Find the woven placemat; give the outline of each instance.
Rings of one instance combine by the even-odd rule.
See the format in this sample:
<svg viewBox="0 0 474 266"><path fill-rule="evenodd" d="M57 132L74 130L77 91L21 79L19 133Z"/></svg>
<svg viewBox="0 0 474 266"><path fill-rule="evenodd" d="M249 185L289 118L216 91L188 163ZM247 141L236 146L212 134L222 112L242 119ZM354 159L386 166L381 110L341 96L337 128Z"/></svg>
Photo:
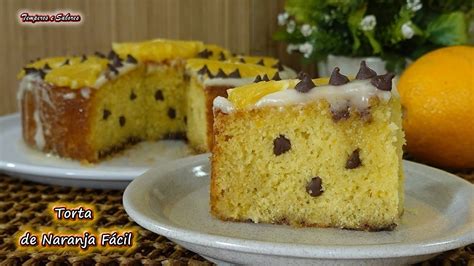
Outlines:
<svg viewBox="0 0 474 266"><path fill-rule="evenodd" d="M136 225L126 214L122 205L122 195L123 191L82 189L37 184L16 179L0 174L0 265L133 265L212 265L208 261L196 254L181 247L162 236L153 233L144 229L138 231L138 247L134 250L127 251L122 253L106 251L83 254L70 251L46 252L29 252L16 250L13 237L22 225L29 225L54 226L51 216L46 210L50 202L87 202L95 205L97 209L101 214L99 220L95 223L94 227L106 227L117 226L128 227ZM474 244L459 249L446 252L419 265L474 265ZM474 171L467 171L456 174L474 183Z"/></svg>

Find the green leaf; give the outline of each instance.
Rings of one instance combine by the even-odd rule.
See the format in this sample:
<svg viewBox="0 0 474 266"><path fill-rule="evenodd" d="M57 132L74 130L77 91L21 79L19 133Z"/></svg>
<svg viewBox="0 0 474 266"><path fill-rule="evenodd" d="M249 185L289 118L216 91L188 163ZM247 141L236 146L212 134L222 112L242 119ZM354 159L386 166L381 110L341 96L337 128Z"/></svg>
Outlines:
<svg viewBox="0 0 474 266"><path fill-rule="evenodd" d="M382 50L382 48L379 42L375 39L374 33L373 29L372 31L363 31L364 34L367 38L368 39L371 46L374 54L380 54Z"/></svg>
<svg viewBox="0 0 474 266"><path fill-rule="evenodd" d="M351 13L348 18L348 25L354 41L352 48L353 53L354 53L359 49L360 45L360 40L357 36L360 22L362 19L365 13L366 9L366 4L359 9Z"/></svg>
<svg viewBox="0 0 474 266"><path fill-rule="evenodd" d="M468 39L467 32L467 28L466 21L464 13L458 11L450 13L441 15L432 21L428 24L426 32L429 40L436 44L443 45L455 45L466 44Z"/></svg>

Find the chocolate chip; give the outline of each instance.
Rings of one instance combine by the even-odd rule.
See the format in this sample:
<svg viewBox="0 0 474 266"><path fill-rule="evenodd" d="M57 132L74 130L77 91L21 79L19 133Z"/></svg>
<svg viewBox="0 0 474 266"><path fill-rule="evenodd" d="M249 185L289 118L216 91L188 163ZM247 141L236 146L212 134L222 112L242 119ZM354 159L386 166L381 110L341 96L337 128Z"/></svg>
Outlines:
<svg viewBox="0 0 474 266"><path fill-rule="evenodd" d="M100 58L105 58L106 56L102 53L97 51L93 54L96 56Z"/></svg>
<svg viewBox="0 0 474 266"><path fill-rule="evenodd" d="M25 69L24 67L25 75L34 74L38 73L38 70L35 68L25 67Z"/></svg>
<svg viewBox="0 0 474 266"><path fill-rule="evenodd" d="M273 153L277 156L278 156L290 150L291 148L291 144L290 140L285 137L285 136L280 134L279 137L275 138L273 142Z"/></svg>
<svg viewBox="0 0 474 266"><path fill-rule="evenodd" d="M168 110L168 114L167 112L169 118L174 119L176 117L176 113L175 109L171 108L169 108Z"/></svg>
<svg viewBox="0 0 474 266"><path fill-rule="evenodd" d="M38 72L38 73L42 80L43 79L44 79L46 75L46 73L43 69L39 69Z"/></svg>
<svg viewBox="0 0 474 266"><path fill-rule="evenodd" d="M243 59L245 58L241 58L240 57L239 62L244 63L245 63L247 62Z"/></svg>
<svg viewBox="0 0 474 266"><path fill-rule="evenodd" d="M226 60L225 54L222 52L220 52L219 56L219 60L222 61Z"/></svg>
<svg viewBox="0 0 474 266"><path fill-rule="evenodd" d="M204 50L198 53L197 56L201 58L210 58L208 57L212 56L213 52L208 50L209 49L204 49Z"/></svg>
<svg viewBox="0 0 474 266"><path fill-rule="evenodd" d="M215 77L209 69L207 69L207 74L209 78L214 78Z"/></svg>
<svg viewBox="0 0 474 266"><path fill-rule="evenodd" d="M299 73L298 71L297 78L298 79L302 80L305 76L309 76L308 75L306 72L302 71L300 71Z"/></svg>
<svg viewBox="0 0 474 266"><path fill-rule="evenodd" d="M64 63L63 62L62 66L67 65L71 64L70 63L70 60L68 59L66 59Z"/></svg>
<svg viewBox="0 0 474 266"><path fill-rule="evenodd" d="M53 68L50 67L48 63L46 63L43 68L43 70L50 70Z"/></svg>
<svg viewBox="0 0 474 266"><path fill-rule="evenodd" d="M371 84L377 88L377 89L385 91L391 91L392 87L392 80L395 75L392 73L388 73L384 75L379 75L372 78L370 82L371 82Z"/></svg>
<svg viewBox="0 0 474 266"><path fill-rule="evenodd" d="M120 116L119 119L119 123L122 128L125 124L126 120L124 116Z"/></svg>
<svg viewBox="0 0 474 266"><path fill-rule="evenodd" d="M114 50L111 50L107 56L107 57L109 60L113 60L120 57L119 56Z"/></svg>
<svg viewBox="0 0 474 266"><path fill-rule="evenodd" d="M263 78L262 76L262 81L270 81L270 80L267 74L264 74Z"/></svg>
<svg viewBox="0 0 474 266"><path fill-rule="evenodd" d="M355 150L354 150L347 160L346 163L345 168L348 169L354 169L360 166L361 166L360 153L360 149L358 148Z"/></svg>
<svg viewBox="0 0 474 266"><path fill-rule="evenodd" d="M349 118L350 116L350 112L348 107L345 108L341 110L331 110L332 118L335 122L339 121L340 120L345 120Z"/></svg>
<svg viewBox="0 0 474 266"><path fill-rule="evenodd" d="M137 96L132 89L130 96L130 100L132 100L132 101L136 99L137 97Z"/></svg>
<svg viewBox="0 0 474 266"><path fill-rule="evenodd" d="M228 76L230 78L241 78L241 75L239 69L234 70L236 71L231 72Z"/></svg>
<svg viewBox="0 0 474 266"><path fill-rule="evenodd" d="M329 82L330 85L333 85L338 86L343 85L349 82L350 82L349 78L344 75L340 74L340 69L337 67L335 67L331 75Z"/></svg>
<svg viewBox="0 0 474 266"><path fill-rule="evenodd" d="M324 192L322 189L322 180L319 176L315 176L317 177L314 177L308 182L306 186L306 190L309 195L313 197L319 196Z"/></svg>
<svg viewBox="0 0 474 266"><path fill-rule="evenodd" d="M103 120L107 120L107 119L111 114L111 112L109 110L105 109L103 111Z"/></svg>
<svg viewBox="0 0 474 266"><path fill-rule="evenodd" d="M280 75L279 77L279 72L276 72L274 76L273 75L272 80L278 81L281 80Z"/></svg>
<svg viewBox="0 0 474 266"><path fill-rule="evenodd" d="M219 68L218 72L215 77L216 78L227 78L227 74L220 68Z"/></svg>
<svg viewBox="0 0 474 266"><path fill-rule="evenodd" d="M162 101L164 100L164 96L162 90L157 90L154 95L155 100L158 101Z"/></svg>
<svg viewBox="0 0 474 266"><path fill-rule="evenodd" d="M274 66L273 64L272 68L277 68L279 72L280 71L283 71L284 69L284 68L280 61L278 61Z"/></svg>
<svg viewBox="0 0 474 266"><path fill-rule="evenodd" d="M356 77L357 80L363 80L372 78L375 76L377 76L377 73L373 70L368 67L365 60L362 60L360 64L360 67Z"/></svg>
<svg viewBox="0 0 474 266"><path fill-rule="evenodd" d="M109 64L107 64L108 69L116 75L120 74L119 73L119 72L113 65Z"/></svg>
<svg viewBox="0 0 474 266"><path fill-rule="evenodd" d="M256 63L258 65L264 66L264 62L263 58Z"/></svg>
<svg viewBox="0 0 474 266"><path fill-rule="evenodd" d="M133 55L128 54L126 60L127 63L136 64L138 63L137 59L132 56Z"/></svg>
<svg viewBox="0 0 474 266"><path fill-rule="evenodd" d="M80 60L81 63L86 61L87 60L87 56L83 54L81 58L81 62Z"/></svg>
<svg viewBox="0 0 474 266"><path fill-rule="evenodd" d="M208 69L207 65L204 65L200 70L199 69L197 73L200 75L204 75L207 74L209 70Z"/></svg>
<svg viewBox="0 0 474 266"><path fill-rule="evenodd" d="M302 74L299 74L301 81L296 84L295 89L297 91L303 93L309 92L312 88L316 87L309 75L305 73L300 73Z"/></svg>
<svg viewBox="0 0 474 266"><path fill-rule="evenodd" d="M258 82L262 81L262 79L260 75L257 75L254 81L254 83L258 83Z"/></svg>
<svg viewBox="0 0 474 266"><path fill-rule="evenodd" d="M115 68L119 68L123 66L122 61L118 56L116 58L115 56L112 60L112 64Z"/></svg>

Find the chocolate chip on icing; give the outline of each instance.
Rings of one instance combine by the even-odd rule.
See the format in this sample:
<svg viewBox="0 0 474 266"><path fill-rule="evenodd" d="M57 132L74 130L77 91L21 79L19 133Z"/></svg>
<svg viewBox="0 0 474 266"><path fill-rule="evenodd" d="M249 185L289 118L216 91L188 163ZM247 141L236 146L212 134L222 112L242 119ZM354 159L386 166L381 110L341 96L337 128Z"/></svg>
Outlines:
<svg viewBox="0 0 474 266"><path fill-rule="evenodd" d="M122 128L125 124L126 120L124 116L120 116L119 119L119 123Z"/></svg>
<svg viewBox="0 0 474 266"><path fill-rule="evenodd" d="M303 93L309 92L312 88L316 87L309 75L305 73L300 73L302 74L299 74L301 80L300 82L296 84L295 89L297 91Z"/></svg>
<svg viewBox="0 0 474 266"><path fill-rule="evenodd" d="M207 65L204 65L201 69L196 72L200 75L204 75L207 74L208 70L209 72Z"/></svg>
<svg viewBox="0 0 474 266"><path fill-rule="evenodd" d="M257 75L254 81L254 83L258 83L258 82L262 81L262 79L260 75Z"/></svg>
<svg viewBox="0 0 474 266"><path fill-rule="evenodd" d="M162 101L164 100L164 96L162 90L156 90L155 94L154 95L155 100L158 101Z"/></svg>
<svg viewBox="0 0 474 266"><path fill-rule="evenodd" d="M270 80L267 74L264 74L263 78L262 76L262 81L270 81Z"/></svg>
<svg viewBox="0 0 474 266"><path fill-rule="evenodd" d="M107 119L111 114L111 112L109 110L105 109L103 111L103 120L107 120Z"/></svg>
<svg viewBox="0 0 474 266"><path fill-rule="evenodd" d="M279 137L275 138L273 142L273 153L277 156L278 156L290 150L291 148L291 144L290 140L285 137L285 136L280 134Z"/></svg>
<svg viewBox="0 0 474 266"><path fill-rule="evenodd" d="M236 70L230 73L229 73L228 77L231 78L241 78L241 75L239 69L236 69Z"/></svg>
<svg viewBox="0 0 474 266"><path fill-rule="evenodd" d="M297 78L298 79L302 80L305 76L309 76L308 75L306 72L302 71L300 71L299 73L298 71Z"/></svg>
<svg viewBox="0 0 474 266"><path fill-rule="evenodd" d="M64 63L63 62L62 66L67 65L71 64L70 63L70 60L68 59L66 59Z"/></svg>
<svg viewBox="0 0 474 266"><path fill-rule="evenodd" d="M360 64L360 67L356 77L357 80L363 80L372 78L375 76L377 76L377 73L373 70L368 67L365 60L362 60Z"/></svg>
<svg viewBox="0 0 474 266"><path fill-rule="evenodd" d="M341 110L331 110L332 118L335 122L339 121L340 120L345 120L349 118L350 116L350 111L348 107L345 108Z"/></svg>
<svg viewBox="0 0 474 266"><path fill-rule="evenodd" d="M209 49L204 49L204 50L198 53L197 56L201 58L210 58L208 57L212 56L213 52L208 50Z"/></svg>
<svg viewBox="0 0 474 266"><path fill-rule="evenodd" d="M87 60L87 56L83 54L81 58L81 62L80 60L81 63L86 61Z"/></svg>
<svg viewBox="0 0 474 266"><path fill-rule="evenodd" d="M44 79L45 75L46 77L46 73L43 69L39 69L26 67L24 68L25 74L25 75L34 74L35 74L39 75L41 79Z"/></svg>
<svg viewBox="0 0 474 266"><path fill-rule="evenodd" d="M119 58L119 55L113 50L111 50L108 55L107 57L108 59L113 61L114 59Z"/></svg>
<svg viewBox="0 0 474 266"><path fill-rule="evenodd" d="M324 192L322 188L322 180L319 176L315 176L317 177L314 177L308 182L306 186L306 190L309 195L313 197L319 196Z"/></svg>
<svg viewBox="0 0 474 266"><path fill-rule="evenodd" d="M112 64L115 68L119 68L123 66L122 61L120 58L121 57L116 56L118 57L114 57L112 60Z"/></svg>
<svg viewBox="0 0 474 266"><path fill-rule="evenodd" d="M126 60L127 63L136 64L138 63L137 59L132 56L133 55L128 54Z"/></svg>
<svg viewBox="0 0 474 266"><path fill-rule="evenodd" d="M395 75L392 73L388 73L384 75L379 75L372 78L370 82L371 82L371 84L377 88L377 89L385 91L391 91L392 87L392 80Z"/></svg>
<svg viewBox="0 0 474 266"><path fill-rule="evenodd" d="M358 148L354 150L349 157L346 162L345 168L348 169L354 169L360 166L361 166L360 153L360 149Z"/></svg>
<svg viewBox="0 0 474 266"><path fill-rule="evenodd" d="M280 75L279 77L279 72L276 72L274 76L273 75L272 80L278 81L281 80Z"/></svg>
<svg viewBox="0 0 474 266"><path fill-rule="evenodd" d="M168 114L167 112L169 118L174 119L176 117L176 113L175 109L171 108L169 108L168 110Z"/></svg>
<svg viewBox="0 0 474 266"><path fill-rule="evenodd" d="M258 65L264 66L264 59L263 58L256 63Z"/></svg>
<svg viewBox="0 0 474 266"><path fill-rule="evenodd" d="M225 54L222 52L220 52L219 56L219 60L222 61L226 60Z"/></svg>
<svg viewBox="0 0 474 266"><path fill-rule="evenodd" d="M273 64L272 68L277 68L279 72L280 71L283 71L284 69L284 68L280 61L278 61L274 66Z"/></svg>
<svg viewBox="0 0 474 266"><path fill-rule="evenodd" d="M130 100L132 100L132 101L136 99L137 97L137 96L132 89L130 96Z"/></svg>
<svg viewBox="0 0 474 266"><path fill-rule="evenodd" d="M116 75L120 74L119 73L119 72L113 65L109 64L107 64L108 69Z"/></svg>
<svg viewBox="0 0 474 266"><path fill-rule="evenodd" d="M102 53L97 51L93 54L96 56L100 58L106 58L106 56Z"/></svg>
<svg viewBox="0 0 474 266"><path fill-rule="evenodd" d="M245 58L241 58L240 57L239 62L244 63L245 63L247 62L243 59Z"/></svg>
<svg viewBox="0 0 474 266"><path fill-rule="evenodd" d="M215 77L209 69L207 69L207 76L210 78L214 78Z"/></svg>
<svg viewBox="0 0 474 266"><path fill-rule="evenodd" d="M43 67L43 70L51 70L52 69L47 62Z"/></svg>
<svg viewBox="0 0 474 266"><path fill-rule="evenodd" d="M349 82L350 82L349 78L344 75L340 74L340 69L337 67L335 67L332 73L329 81L329 85L333 85L338 86L343 85Z"/></svg>
<svg viewBox="0 0 474 266"><path fill-rule="evenodd" d="M227 78L227 74L220 68L219 68L218 72L215 77L216 78Z"/></svg>

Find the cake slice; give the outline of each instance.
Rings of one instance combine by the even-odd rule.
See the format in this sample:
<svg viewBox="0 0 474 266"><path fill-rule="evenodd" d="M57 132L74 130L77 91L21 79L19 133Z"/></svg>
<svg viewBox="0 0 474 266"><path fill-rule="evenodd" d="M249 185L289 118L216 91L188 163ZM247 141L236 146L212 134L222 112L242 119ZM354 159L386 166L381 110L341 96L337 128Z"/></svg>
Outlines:
<svg viewBox="0 0 474 266"><path fill-rule="evenodd" d="M210 196L211 213L219 219L233 221L251 221L257 223L287 224L298 227L306 226L331 227L373 231L393 229L399 222L403 209L404 191L403 187L402 148L404 137L401 127L401 108L398 96L392 89L392 74L378 75L361 62L361 68L355 80L351 81L336 68L330 77L328 85L320 85L327 80L312 80L306 75L300 75L300 80L265 81L228 90L228 98L218 97L214 100L214 128L215 140L212 149L212 170Z"/></svg>
<svg viewBox="0 0 474 266"><path fill-rule="evenodd" d="M212 129L213 123L213 112L212 105L214 98L218 96L227 97L227 89L246 84L253 83L257 76L260 80L262 76L266 79L273 78L279 78L277 69L252 64L236 63L225 61L221 61L206 59L189 59L186 67L188 76L190 76L190 82L186 100L187 112L187 137L190 145L196 150L200 152L209 152L212 145L213 137Z"/></svg>

